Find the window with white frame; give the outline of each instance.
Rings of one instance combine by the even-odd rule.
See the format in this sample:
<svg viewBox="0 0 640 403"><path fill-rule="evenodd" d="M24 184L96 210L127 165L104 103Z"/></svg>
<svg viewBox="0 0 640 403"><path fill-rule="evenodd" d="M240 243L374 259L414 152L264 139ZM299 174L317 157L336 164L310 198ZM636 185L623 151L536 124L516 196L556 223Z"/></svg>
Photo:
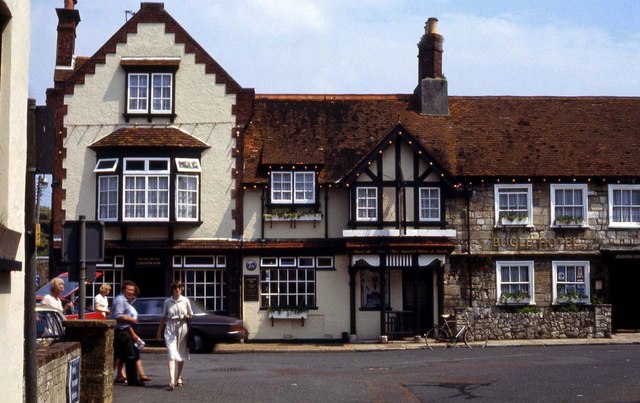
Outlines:
<svg viewBox="0 0 640 403"><path fill-rule="evenodd" d="M130 113L146 113L148 110L148 74L144 73L132 73L128 75L128 106L127 111Z"/></svg>
<svg viewBox="0 0 640 403"><path fill-rule="evenodd" d="M440 189L436 187L419 188L419 221L440 221Z"/></svg>
<svg viewBox="0 0 640 403"><path fill-rule="evenodd" d="M151 88L152 92L151 97L151 113L170 113L172 110L172 89L173 75L169 73L151 73Z"/></svg>
<svg viewBox="0 0 640 403"><path fill-rule="evenodd" d="M554 302L563 302L567 301L578 302L589 302L589 290L590 266L588 261L553 261L553 298Z"/></svg>
<svg viewBox="0 0 640 403"><path fill-rule="evenodd" d="M640 185L609 185L608 189L609 205L609 227L640 227Z"/></svg>
<svg viewBox="0 0 640 403"><path fill-rule="evenodd" d="M167 221L169 217L169 158L149 158L143 159L125 158L123 170L124 191L124 220L144 220Z"/></svg>
<svg viewBox="0 0 640 403"><path fill-rule="evenodd" d="M525 293L529 295L529 303L533 303L534 299L534 265L533 261L496 261L497 301L504 301L510 299L514 295L521 295Z"/></svg>
<svg viewBox="0 0 640 403"><path fill-rule="evenodd" d="M378 189L374 187L358 187L356 190L356 221L376 221L378 218L378 197L377 193Z"/></svg>
<svg viewBox="0 0 640 403"><path fill-rule="evenodd" d="M160 73L132 72L127 75L128 82L127 99L127 113L134 114L142 113L161 114L168 114L172 112L173 104L173 73Z"/></svg>
<svg viewBox="0 0 640 403"><path fill-rule="evenodd" d="M282 258L261 258L260 275L261 308L304 308L315 307L316 303L316 270L310 267L306 267L309 263L308 259L303 258L303 265L297 264L297 258L284 257Z"/></svg>
<svg viewBox="0 0 640 403"><path fill-rule="evenodd" d="M315 172L303 171L299 172L285 171L275 171L271 173L271 202L275 204L311 204L315 203Z"/></svg>
<svg viewBox="0 0 640 403"><path fill-rule="evenodd" d="M529 183L524 185L495 185L494 189L495 203L495 209L496 225L530 225L532 221L531 219L532 211L532 188Z"/></svg>
<svg viewBox="0 0 640 403"><path fill-rule="evenodd" d="M226 266L226 256L190 256L173 256L174 281L181 281L185 286L185 296L193 299L201 303L207 311L216 311L220 312L226 310L226 294L225 292L226 280L225 270Z"/></svg>
<svg viewBox="0 0 640 403"><path fill-rule="evenodd" d="M569 184L565 185L559 184L551 184L551 221L555 226L566 225L585 225L587 222L587 213L588 209L587 202L587 184Z"/></svg>
<svg viewBox="0 0 640 403"><path fill-rule="evenodd" d="M107 176L98 176L98 201L97 212L98 220L107 221L113 221L118 219L118 176L114 175Z"/></svg>
<svg viewBox="0 0 640 403"><path fill-rule="evenodd" d="M192 220L198 220L198 175L177 175L177 191L176 195L177 199L176 203L177 219Z"/></svg>
<svg viewBox="0 0 640 403"><path fill-rule="evenodd" d="M111 257L105 257L103 262L96 264L96 272L97 272L95 281L87 284L87 288L91 288L86 292L87 298L91 299L90 304L86 305L93 308L95 302L93 298L100 293L100 288L103 284L107 284L111 286L111 292L107 297L110 306L114 297L121 293L121 287L124 280L124 256L120 255L118 255Z"/></svg>

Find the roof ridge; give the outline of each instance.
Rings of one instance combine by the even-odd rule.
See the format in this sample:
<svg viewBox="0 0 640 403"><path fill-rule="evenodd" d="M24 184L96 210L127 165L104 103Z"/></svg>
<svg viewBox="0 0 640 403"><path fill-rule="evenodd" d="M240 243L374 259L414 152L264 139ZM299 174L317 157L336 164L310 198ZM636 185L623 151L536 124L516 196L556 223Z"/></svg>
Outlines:
<svg viewBox="0 0 640 403"><path fill-rule="evenodd" d="M309 100L320 101L343 100L406 100L411 98L412 94L256 94L254 99L291 100Z"/></svg>

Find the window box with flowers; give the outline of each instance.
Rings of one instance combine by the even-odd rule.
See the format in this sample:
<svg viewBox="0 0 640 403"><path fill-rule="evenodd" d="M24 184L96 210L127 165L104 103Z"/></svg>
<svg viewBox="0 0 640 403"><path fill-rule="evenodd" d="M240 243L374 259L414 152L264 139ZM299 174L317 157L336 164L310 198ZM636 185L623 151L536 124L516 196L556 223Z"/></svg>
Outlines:
<svg viewBox="0 0 640 403"><path fill-rule="evenodd" d="M528 225L528 215L523 213L500 213L500 224L504 226L521 226Z"/></svg>
<svg viewBox="0 0 640 403"><path fill-rule="evenodd" d="M322 213L318 212L310 211L305 211L282 209L272 209L263 215L265 221L277 222L278 221L320 221L322 218Z"/></svg>
<svg viewBox="0 0 640 403"><path fill-rule="evenodd" d="M302 321L302 326L304 326L304 321L308 316L308 307L302 306L276 306L268 308L268 316L272 321L272 327L273 325L273 319L285 319L294 320L298 319Z"/></svg>
<svg viewBox="0 0 640 403"><path fill-rule="evenodd" d="M571 291L564 294L558 294L555 302L558 304L589 304L590 300L588 295L580 293L576 291Z"/></svg>
<svg viewBox="0 0 640 403"><path fill-rule="evenodd" d="M579 227L583 226L585 220L581 217L571 216L559 216L555 219L554 223L556 227Z"/></svg>
<svg viewBox="0 0 640 403"><path fill-rule="evenodd" d="M528 305L531 301L531 297L529 293L522 290L518 290L514 292L505 292L500 295L500 303L506 305Z"/></svg>

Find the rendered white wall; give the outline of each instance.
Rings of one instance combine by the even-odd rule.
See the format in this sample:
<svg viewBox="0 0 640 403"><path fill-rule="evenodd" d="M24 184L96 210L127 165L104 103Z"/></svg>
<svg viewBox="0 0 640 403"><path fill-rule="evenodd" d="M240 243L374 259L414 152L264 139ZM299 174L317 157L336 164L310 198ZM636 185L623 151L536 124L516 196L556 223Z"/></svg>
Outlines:
<svg viewBox="0 0 640 403"><path fill-rule="evenodd" d="M2 52L0 62L0 222L12 230L23 233L25 202L26 142L29 56L30 46L30 0L1 0L12 15L2 34ZM3 361L3 375L0 379L1 401L18 402L23 401L24 387L23 371L24 361L23 341L24 337L24 272L25 268L24 237L18 248L16 260L22 262L22 270L0 274L0 333L4 342L0 344L0 355Z"/></svg>
<svg viewBox="0 0 640 403"><path fill-rule="evenodd" d="M204 64L195 64L195 55L184 53L184 45L175 43L173 34L164 34L164 24L140 24L136 34L129 34L127 43L117 45L116 53L106 56L106 63L97 65L95 74L86 76L85 83L76 86L73 94L64 97L69 110L65 117L67 158L62 163L68 174L62 185L67 191L63 205L67 219L76 219L80 215L86 215L88 219L96 219L95 178L95 153L86 147L126 124L124 120L126 75L120 64L121 57L180 57L181 61L175 80L175 106L176 118L173 126L199 139L212 147L202 154L201 195L201 216L204 224L196 228L175 230L175 238L182 239L191 237L204 238L230 238L235 225L230 213L236 201L231 198L231 190L235 187L232 172L235 161L232 157L232 150L236 143L230 133L235 124L235 117L231 112L236 99L235 95L225 95L225 85L215 84L215 74L205 74ZM146 230L131 233L131 239L151 239L164 237L163 231ZM149 125L146 119L131 119L129 124ZM154 123L168 123L168 120L154 119Z"/></svg>

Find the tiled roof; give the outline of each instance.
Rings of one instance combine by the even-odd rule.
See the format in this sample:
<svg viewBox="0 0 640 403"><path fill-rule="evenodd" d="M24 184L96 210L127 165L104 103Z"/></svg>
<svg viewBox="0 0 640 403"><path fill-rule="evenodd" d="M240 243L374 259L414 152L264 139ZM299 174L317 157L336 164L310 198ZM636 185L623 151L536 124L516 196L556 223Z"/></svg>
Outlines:
<svg viewBox="0 0 640 403"><path fill-rule="evenodd" d="M640 176L640 103L640 98L592 97L449 97L450 116L419 116L410 95L319 96L291 95L257 95L252 120L245 133L245 183L266 182L266 176L259 169L261 164L265 166L281 164L322 164L320 183L335 182L347 173L385 136L400 123L448 172L461 177L589 177L604 176L613 177Z"/></svg>
<svg viewBox="0 0 640 403"><path fill-rule="evenodd" d="M129 127L119 129L106 136L89 146L91 149L114 147L143 147L152 148L156 147L171 148L188 148L205 149L210 147L208 145L194 137L176 128Z"/></svg>

